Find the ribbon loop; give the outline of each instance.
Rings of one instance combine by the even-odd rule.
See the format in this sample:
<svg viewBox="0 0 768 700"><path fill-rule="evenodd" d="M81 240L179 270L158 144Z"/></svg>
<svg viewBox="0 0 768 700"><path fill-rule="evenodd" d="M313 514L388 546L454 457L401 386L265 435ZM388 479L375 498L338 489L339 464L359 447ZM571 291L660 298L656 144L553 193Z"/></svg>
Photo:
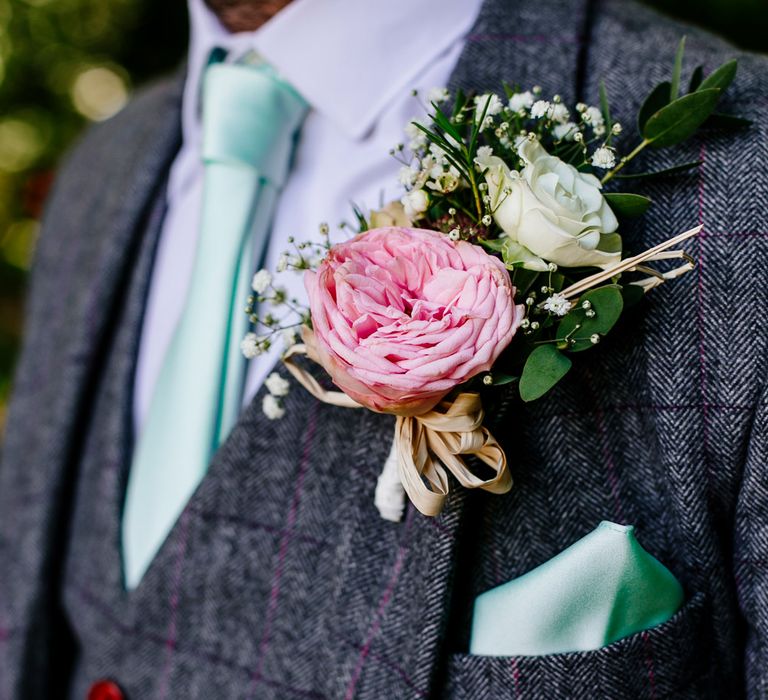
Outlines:
<svg viewBox="0 0 768 700"><path fill-rule="evenodd" d="M497 494L507 493L513 487L504 451L488 429L483 426L484 414L480 395L472 392L462 392L450 399L444 400L429 412L415 416L397 416L395 431L395 448L400 479L407 495L420 512L428 516L435 516L440 512L450 489L448 471L466 488L478 488ZM301 385L320 401L337 406L357 408L362 406L342 392L325 390L314 377L296 363L295 357L305 355L317 363L311 352L311 345L293 345L283 357L284 364ZM487 479L480 478L468 468L462 456L474 456L493 470L493 476Z"/></svg>

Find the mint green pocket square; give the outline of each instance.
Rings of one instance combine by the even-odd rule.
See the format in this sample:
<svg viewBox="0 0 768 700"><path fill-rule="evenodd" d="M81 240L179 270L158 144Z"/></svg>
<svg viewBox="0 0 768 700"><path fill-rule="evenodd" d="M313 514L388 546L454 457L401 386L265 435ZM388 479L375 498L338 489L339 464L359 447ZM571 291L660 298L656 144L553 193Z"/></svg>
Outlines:
<svg viewBox="0 0 768 700"><path fill-rule="evenodd" d="M634 528L604 521L593 531L550 560L522 576L478 596L475 602L470 647L470 654L493 656L541 655L598 649L631 634L656 626L670 619L683 604L683 589L673 574L641 546L634 534Z"/></svg>

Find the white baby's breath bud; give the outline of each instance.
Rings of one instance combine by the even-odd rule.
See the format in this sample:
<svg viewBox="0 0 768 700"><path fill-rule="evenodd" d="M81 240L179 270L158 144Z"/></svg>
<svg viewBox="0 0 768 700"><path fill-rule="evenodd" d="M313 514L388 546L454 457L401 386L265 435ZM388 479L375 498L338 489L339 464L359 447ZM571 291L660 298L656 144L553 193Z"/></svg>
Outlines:
<svg viewBox="0 0 768 700"><path fill-rule="evenodd" d="M559 316L565 316L572 307L571 303L563 294L557 293L547 298L543 304L543 308L554 315Z"/></svg>
<svg viewBox="0 0 768 700"><path fill-rule="evenodd" d="M267 418L271 420L277 420L283 418L285 414L285 409L281 404L280 400L271 394L268 394L263 397L262 408L264 413Z"/></svg>
<svg viewBox="0 0 768 700"><path fill-rule="evenodd" d="M574 140L576 134L578 129L577 125L574 122L566 121L567 122L555 125L552 131L554 138L558 140Z"/></svg>
<svg viewBox="0 0 768 700"><path fill-rule="evenodd" d="M485 375L484 375L482 380L484 385L489 386L493 384L493 379L492 375L488 374L487 374Z"/></svg>
<svg viewBox="0 0 768 700"><path fill-rule="evenodd" d="M482 170L483 170L491 166L491 158L493 154L493 149L488 146L482 146L477 149L477 153L475 159L475 164Z"/></svg>
<svg viewBox="0 0 768 700"><path fill-rule="evenodd" d="M292 328L288 328L283 330L281 334L283 342L286 348L290 348L291 346L295 344L297 337L295 330Z"/></svg>
<svg viewBox="0 0 768 700"><path fill-rule="evenodd" d="M579 143L583 142L584 138L584 136L582 132L578 131L573 135L574 142L575 140L578 144Z"/></svg>
<svg viewBox="0 0 768 700"><path fill-rule="evenodd" d="M263 346L262 341L255 333L249 332L245 336L241 342L240 348L245 358L249 360L255 358L263 352Z"/></svg>
<svg viewBox="0 0 768 700"><path fill-rule="evenodd" d="M596 107L592 106L586 108L582 114L582 119L587 123L595 127L604 124L604 119L601 111Z"/></svg>
<svg viewBox="0 0 768 700"><path fill-rule="evenodd" d="M272 372L265 380L265 385L270 394L276 397L284 397L289 393L290 387L290 382L276 372Z"/></svg>
<svg viewBox="0 0 768 700"><path fill-rule="evenodd" d="M594 127L594 132L595 136L601 137L605 135L606 131L606 127L605 126L601 124Z"/></svg>
<svg viewBox="0 0 768 700"><path fill-rule="evenodd" d="M330 231L330 227L329 227L328 223L324 222L319 225L319 231L322 236L328 236Z"/></svg>
<svg viewBox="0 0 768 700"><path fill-rule="evenodd" d="M526 110L532 106L534 101L534 97L531 91L526 91L521 93L516 93L511 96L508 103L509 109L514 112L523 112L523 116Z"/></svg>
<svg viewBox="0 0 768 700"><path fill-rule="evenodd" d="M429 198L427 193L421 189L417 189L407 193L400 200L403 205L405 214L411 220L417 220L428 209L429 203Z"/></svg>
<svg viewBox="0 0 768 700"><path fill-rule="evenodd" d="M612 149L608 147L601 147L596 149L592 156L591 163L594 166L603 169L609 169L615 166L616 160L615 155Z"/></svg>
<svg viewBox="0 0 768 700"><path fill-rule="evenodd" d="M427 101L430 103L441 103L447 101L449 98L449 92L447 88L443 87L432 87L427 94Z"/></svg>
<svg viewBox="0 0 768 700"><path fill-rule="evenodd" d="M542 90L541 86L537 85L534 85L532 89L533 94L536 95L540 94L542 91Z"/></svg>
<svg viewBox="0 0 768 700"><path fill-rule="evenodd" d="M599 334L595 333L590 336L590 342L593 344L597 344L599 343L601 339Z"/></svg>
<svg viewBox="0 0 768 700"><path fill-rule="evenodd" d="M622 125L617 122L612 125L612 126L611 130L614 135L619 135L622 131Z"/></svg>
<svg viewBox="0 0 768 700"><path fill-rule="evenodd" d="M537 100L533 105L531 109L531 116L536 119L542 118L549 115L551 108L551 102L544 100Z"/></svg>
<svg viewBox="0 0 768 700"><path fill-rule="evenodd" d="M494 116L498 114L502 111L504 106L497 94L486 93L475 98L476 121L479 121L484 112L486 116Z"/></svg>
<svg viewBox="0 0 768 700"><path fill-rule="evenodd" d="M570 115L569 111L565 105L561 104L554 104L550 111L550 118L557 122L561 123L565 123L568 119Z"/></svg>
<svg viewBox="0 0 768 700"><path fill-rule="evenodd" d="M580 113L584 112L587 108L586 104L582 102L580 102L576 104L575 109Z"/></svg>
<svg viewBox="0 0 768 700"><path fill-rule="evenodd" d="M279 258L277 265L277 272L283 272L287 269L289 261L289 255L286 253L282 253Z"/></svg>
<svg viewBox="0 0 768 700"><path fill-rule="evenodd" d="M453 229L447 234L449 239L455 242L455 241L459 241L461 237L461 233L459 228L458 227Z"/></svg>
<svg viewBox="0 0 768 700"><path fill-rule="evenodd" d="M272 283L272 275L267 269L261 269L253 276L251 287L258 294L262 294L269 288Z"/></svg>
<svg viewBox="0 0 768 700"><path fill-rule="evenodd" d="M540 326L539 322L537 321L532 321L530 325L531 330L538 330Z"/></svg>
<svg viewBox="0 0 768 700"><path fill-rule="evenodd" d="M549 272L556 272L558 268L557 264L550 262L547 267Z"/></svg>
<svg viewBox="0 0 768 700"><path fill-rule="evenodd" d="M456 212L456 209L452 207L448 209L448 214L451 216L455 216Z"/></svg>
<svg viewBox="0 0 768 700"><path fill-rule="evenodd" d="M487 214L482 217L482 224L487 227L491 225L492 221L492 219L491 215Z"/></svg>
<svg viewBox="0 0 768 700"><path fill-rule="evenodd" d="M530 325L530 320L526 318L522 320L520 325L523 329L527 329Z"/></svg>

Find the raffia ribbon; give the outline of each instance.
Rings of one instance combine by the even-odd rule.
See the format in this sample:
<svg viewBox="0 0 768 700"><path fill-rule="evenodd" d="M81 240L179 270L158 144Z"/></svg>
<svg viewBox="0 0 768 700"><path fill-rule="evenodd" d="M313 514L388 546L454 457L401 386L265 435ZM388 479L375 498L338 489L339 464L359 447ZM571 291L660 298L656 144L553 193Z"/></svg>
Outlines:
<svg viewBox="0 0 768 700"><path fill-rule="evenodd" d="M513 487L505 453L488 429L483 426L484 412L479 394L466 392L439 403L432 411L416 416L397 416L395 431L395 451L400 480L408 496L418 510L428 516L435 516L440 512L449 490L448 472L452 473L463 487L478 488L499 494L508 492ZM325 390L313 376L296 362L297 357L306 356L317 363L310 346L298 344L291 347L282 359L289 371L299 383L321 402L343 407L358 408L363 407L342 392ZM493 475L488 479L479 478L469 469L461 456L472 455L493 469Z"/></svg>

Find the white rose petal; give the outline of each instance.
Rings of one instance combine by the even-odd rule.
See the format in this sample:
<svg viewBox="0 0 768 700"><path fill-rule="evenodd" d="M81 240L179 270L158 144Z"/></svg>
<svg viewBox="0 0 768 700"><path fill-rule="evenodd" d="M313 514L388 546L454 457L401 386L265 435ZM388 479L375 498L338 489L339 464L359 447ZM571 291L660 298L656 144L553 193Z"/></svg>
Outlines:
<svg viewBox="0 0 768 700"><path fill-rule="evenodd" d="M572 166L549 154L538 141L525 139L518 145L518 153L524 164L522 172L512 170L499 158L492 155L486 175L494 218L506 236L530 253L531 261L523 264L530 269L542 269L541 259L566 267L590 266L607 267L620 261L619 236L609 236L619 227L616 218L602 195L600 181L591 174L581 173Z"/></svg>
<svg viewBox="0 0 768 700"><path fill-rule="evenodd" d="M260 269L254 276L252 282L252 289L258 294L263 294L269 287L273 281L271 273L265 269Z"/></svg>
<svg viewBox="0 0 768 700"><path fill-rule="evenodd" d="M268 419L273 420L281 419L285 414L285 409L281 404L280 400L271 394L268 394L263 397L262 408L264 413Z"/></svg>
<svg viewBox="0 0 768 700"><path fill-rule="evenodd" d="M276 397L281 397L285 396L289 393L290 387L290 382L276 372L272 372L265 380L265 385L270 394Z"/></svg>

